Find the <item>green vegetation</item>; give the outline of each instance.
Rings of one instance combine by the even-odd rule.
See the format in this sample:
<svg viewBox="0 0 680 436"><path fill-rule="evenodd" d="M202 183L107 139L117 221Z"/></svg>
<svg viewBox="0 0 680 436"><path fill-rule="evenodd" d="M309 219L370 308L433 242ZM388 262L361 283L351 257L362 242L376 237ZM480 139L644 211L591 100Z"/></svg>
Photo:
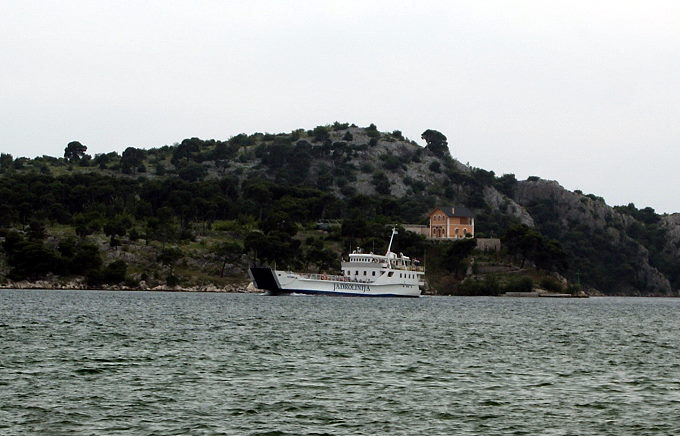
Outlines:
<svg viewBox="0 0 680 436"><path fill-rule="evenodd" d="M447 137L440 132L435 130L428 129L422 134L421 138L426 141L426 148L434 154L439 157L450 157L450 153L448 147Z"/></svg>
<svg viewBox="0 0 680 436"><path fill-rule="evenodd" d="M427 260L429 280L436 292L463 295L495 295L506 290L538 287L556 292L566 287L550 275L558 272L569 280L615 293L655 291L648 275L639 274L640 262L647 262L669 279L674 289L680 288L680 263L667 243L667 230L652 208L638 209L632 204L608 211L606 232L583 221L564 222L564 213L552 198L523 203L535 226L522 225L515 200L520 186L542 183L536 176L519 183L512 173L497 177L493 171L467 167L451 158L445 134L429 128L421 134L427 145L420 148L397 131L382 134L373 123L363 129L352 124L336 122L330 125L276 134L267 133L239 134L227 140L188 138L176 144L150 149L126 147L122 153L112 152L88 156L86 146L75 140L65 146L63 157L42 156L31 159L0 153L0 280L83 279L90 287L123 283L129 286L218 283L245 279L247 266L253 262L275 263L284 268L336 272L341 254L358 245L376 253L384 250L390 228L397 223L424 223L425 214L437 205L465 205L475 211L477 235L502 238L503 252L492 255L477 252L474 240L434 243L402 230L399 236L400 252ZM518 270L509 275L476 272L488 264L507 264ZM578 194L584 212L594 204L604 206L601 197ZM496 193L496 198L484 195L490 190Z"/></svg>

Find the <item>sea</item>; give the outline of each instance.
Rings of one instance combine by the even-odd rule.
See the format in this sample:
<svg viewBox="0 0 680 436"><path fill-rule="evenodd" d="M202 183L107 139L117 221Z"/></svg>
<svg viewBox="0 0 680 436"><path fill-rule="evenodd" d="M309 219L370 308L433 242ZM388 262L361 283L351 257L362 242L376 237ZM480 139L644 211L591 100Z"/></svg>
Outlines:
<svg viewBox="0 0 680 436"><path fill-rule="evenodd" d="M680 435L680 299L644 298L600 298L578 299L463 297L423 297L418 299L269 296L245 294L29 290L0 290L0 434L195 435Z"/></svg>

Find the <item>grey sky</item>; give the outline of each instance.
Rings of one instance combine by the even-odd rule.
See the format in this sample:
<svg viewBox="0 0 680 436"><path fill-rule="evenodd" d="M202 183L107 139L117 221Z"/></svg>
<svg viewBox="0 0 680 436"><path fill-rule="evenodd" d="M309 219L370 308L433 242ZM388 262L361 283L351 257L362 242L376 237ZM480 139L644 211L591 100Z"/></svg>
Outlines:
<svg viewBox="0 0 680 436"><path fill-rule="evenodd" d="M364 126L374 122L380 130L398 130L421 143L420 132L432 127L447 135L454 157L471 165L524 178L532 174L559 181L565 187L603 196L612 205L633 202L639 207L652 206L659 212L680 212L680 80L680 1L335 1L0 1L0 151L18 156L61 155L67 142L79 139L91 153L121 150L128 146L155 147L193 137L225 139L241 132L279 132L342 121Z"/></svg>

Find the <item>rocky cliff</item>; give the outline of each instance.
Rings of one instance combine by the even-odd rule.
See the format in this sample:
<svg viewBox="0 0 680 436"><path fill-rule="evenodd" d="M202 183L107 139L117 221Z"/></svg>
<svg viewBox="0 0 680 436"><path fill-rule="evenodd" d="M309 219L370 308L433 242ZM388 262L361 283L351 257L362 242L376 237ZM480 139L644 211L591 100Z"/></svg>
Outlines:
<svg viewBox="0 0 680 436"><path fill-rule="evenodd" d="M639 241L629 235L626 230L639 223L635 218L627 214L619 212L606 204L603 199L566 190L555 181L539 180L518 182L515 200L536 215L539 229L551 237L564 241L574 257L583 256L574 260L576 267L591 262L604 262L610 260L601 258L612 255L612 251L618 253L617 259L632 267L628 275L632 280L618 283L613 293L644 295L678 295L678 290L672 287L668 277L651 264L649 250ZM673 216L661 218L669 236L669 251L673 245L671 241L674 236L680 242L680 220ZM591 248L589 242L598 239L598 246L586 253L582 248ZM673 254L676 259L680 259L676 250ZM572 240L575 234L579 235L576 240Z"/></svg>

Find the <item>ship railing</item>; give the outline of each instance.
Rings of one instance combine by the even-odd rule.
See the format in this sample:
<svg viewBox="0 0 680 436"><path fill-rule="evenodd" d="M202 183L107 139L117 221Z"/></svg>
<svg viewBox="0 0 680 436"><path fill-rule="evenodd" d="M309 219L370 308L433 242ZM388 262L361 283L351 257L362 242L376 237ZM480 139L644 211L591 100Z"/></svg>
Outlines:
<svg viewBox="0 0 680 436"><path fill-rule="evenodd" d="M303 278L314 280L320 280L337 281L359 283L371 283L371 281L363 279L359 279L341 275L317 274L302 274Z"/></svg>
<svg viewBox="0 0 680 436"><path fill-rule="evenodd" d="M407 266L397 265L393 265L393 268L396 269L400 270L413 271L424 272L424 267L420 266L411 266L413 265Z"/></svg>

